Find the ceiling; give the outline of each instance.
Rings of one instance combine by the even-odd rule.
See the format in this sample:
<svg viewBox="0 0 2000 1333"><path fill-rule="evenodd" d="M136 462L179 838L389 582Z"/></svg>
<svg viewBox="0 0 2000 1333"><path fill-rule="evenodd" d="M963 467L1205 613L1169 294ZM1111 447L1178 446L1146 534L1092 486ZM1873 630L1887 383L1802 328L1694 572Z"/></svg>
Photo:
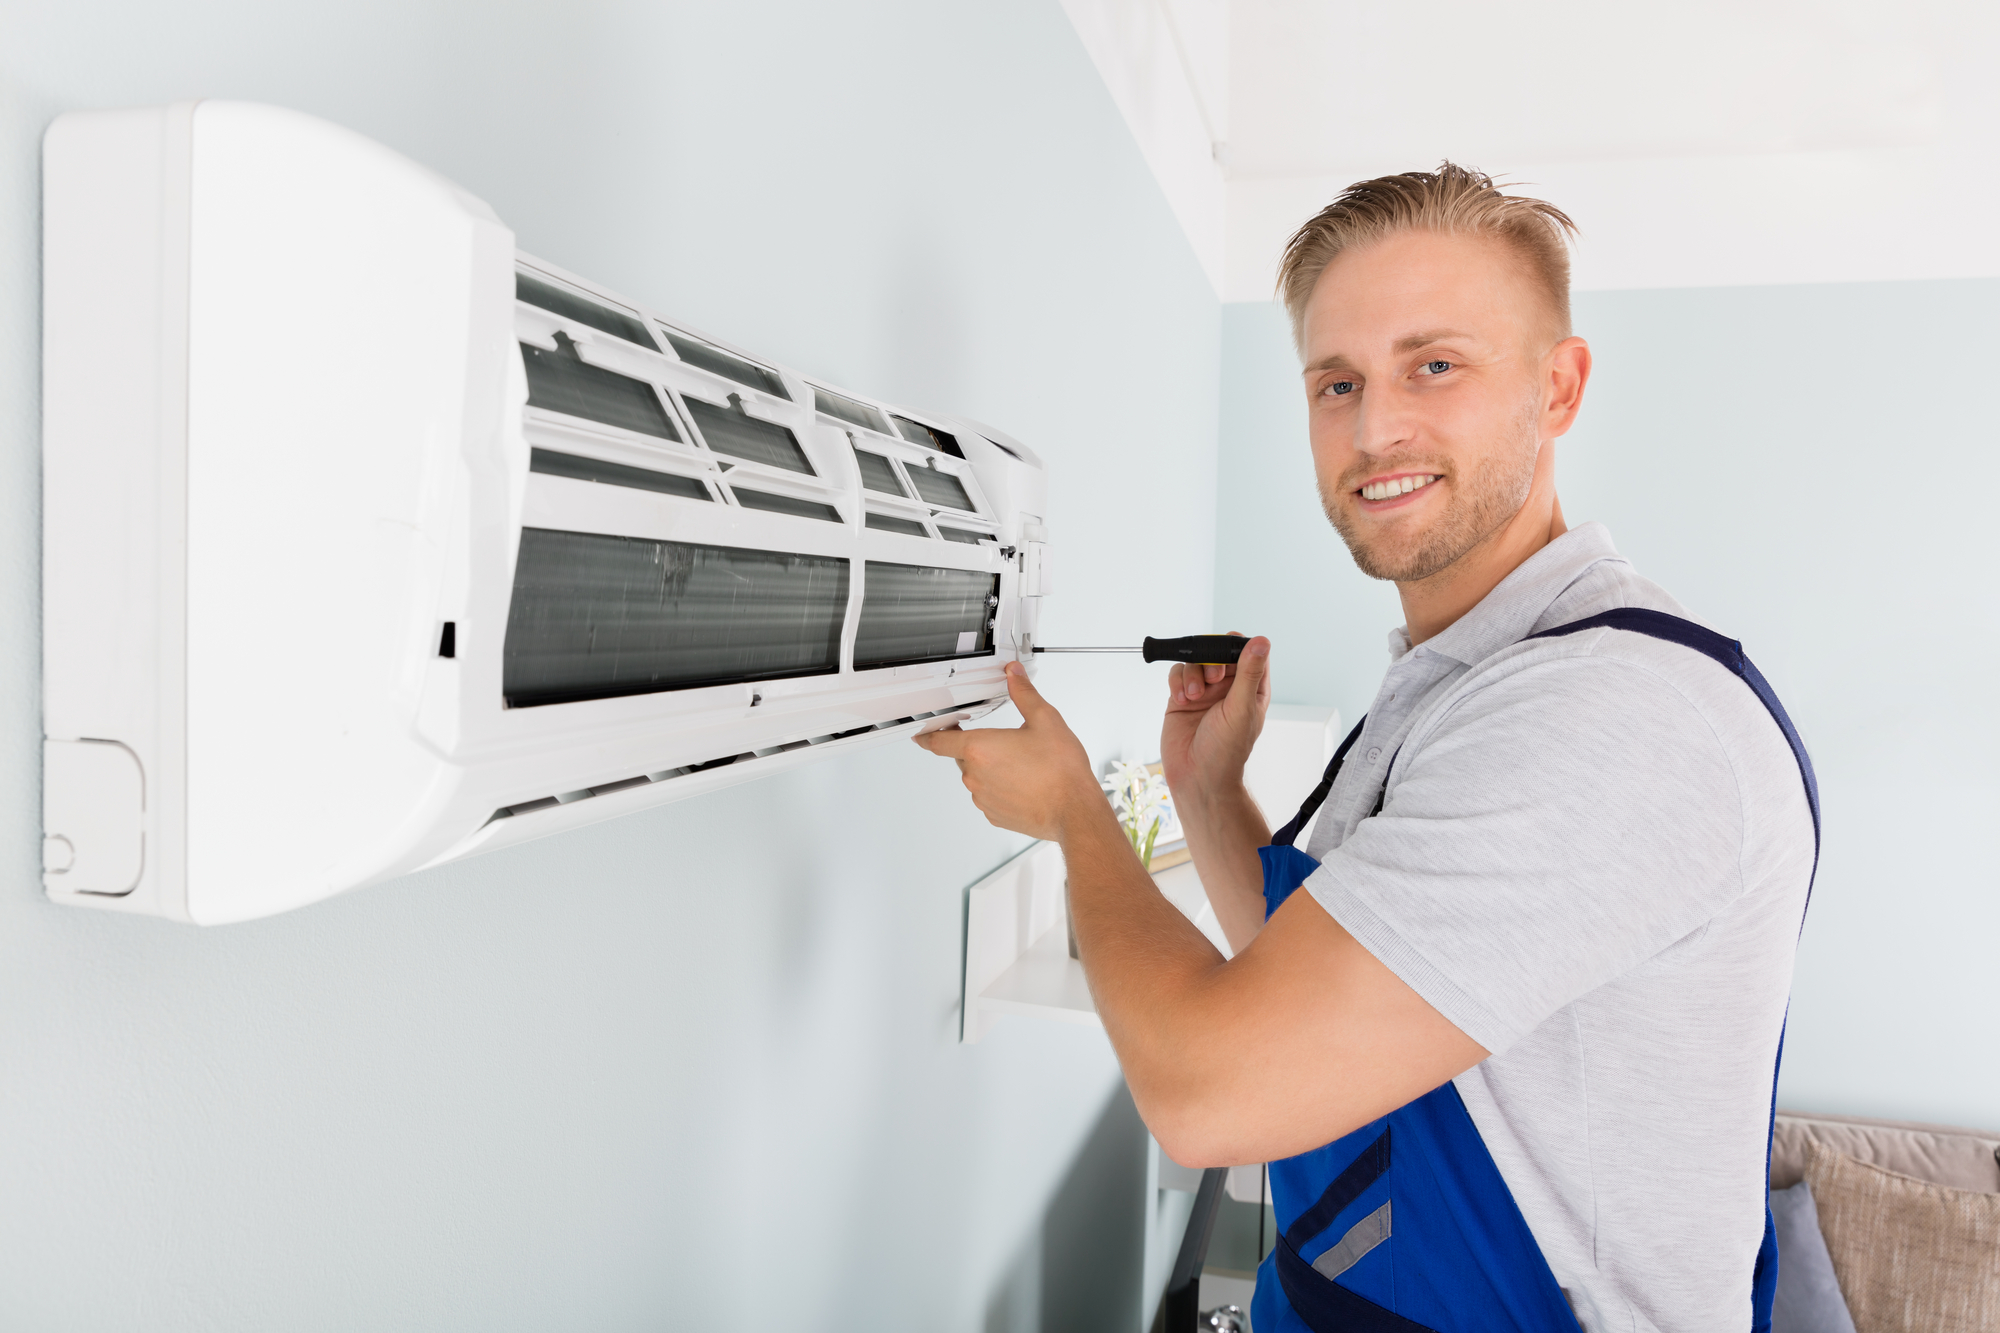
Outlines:
<svg viewBox="0 0 2000 1333"><path fill-rule="evenodd" d="M1576 0L1431 0L1420 6L1340 0L1062 0L1223 298L1266 299L1274 257L1291 229L1348 182L1384 172L1428 168L1444 157L1538 186L1585 226L1579 286L1638 286L2000 274L2000 236L1988 222L2000 204L2000 5L1954 0L1744 0L1643 7ZM1658 225L1669 211L1685 228Z"/></svg>
<svg viewBox="0 0 2000 1333"><path fill-rule="evenodd" d="M1319 174L1361 160L1400 158L1425 167L1445 150L1480 165L1526 160L1593 160L1912 145L1935 140L1945 117L1940 63L1931 34L1902 8L1894 24L1873 23L1860 5L1685 1L1673 6L1610 5L1597 0L1537 0L1526 5L1430 0L1420 6L1327 3L1323 0L1235 0L1230 7L1230 122L1224 165L1228 178Z"/></svg>

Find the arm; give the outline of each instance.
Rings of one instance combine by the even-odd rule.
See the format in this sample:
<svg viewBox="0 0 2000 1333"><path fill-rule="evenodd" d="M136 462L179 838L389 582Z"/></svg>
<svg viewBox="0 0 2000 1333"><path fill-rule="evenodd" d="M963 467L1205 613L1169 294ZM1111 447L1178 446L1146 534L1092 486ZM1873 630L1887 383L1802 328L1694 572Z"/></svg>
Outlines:
<svg viewBox="0 0 2000 1333"><path fill-rule="evenodd" d="M1190 1166L1262 1161L1319 1146L1421 1095L1485 1058L1482 1050L1351 938L1307 893L1296 893L1236 958L1227 961L1155 888L1115 823L1080 744L1016 665L1008 665L1010 693L1026 720L1021 729L944 730L916 738L925 749L957 759L976 804L994 824L1062 843L1080 954L1100 1014L1146 1123L1174 1159Z"/></svg>
<svg viewBox="0 0 2000 1333"><path fill-rule="evenodd" d="M1259 637L1246 644L1239 666L1174 665L1169 674L1170 695L1162 729L1162 764L1203 888L1234 953L1240 954L1264 926L1262 867L1256 850L1270 841L1269 825L1243 784L1243 769L1263 724L1270 698L1269 641Z"/></svg>

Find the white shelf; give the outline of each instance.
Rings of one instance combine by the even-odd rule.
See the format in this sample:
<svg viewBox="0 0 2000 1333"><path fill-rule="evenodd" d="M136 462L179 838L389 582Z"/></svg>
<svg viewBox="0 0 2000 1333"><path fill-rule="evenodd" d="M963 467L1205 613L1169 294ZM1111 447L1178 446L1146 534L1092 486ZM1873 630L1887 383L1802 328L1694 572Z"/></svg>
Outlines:
<svg viewBox="0 0 2000 1333"><path fill-rule="evenodd" d="M1080 962L1069 956L1065 882L1061 849L1055 844L1040 841L973 887L969 894L962 1041L977 1042L997 1016L1008 1014L1092 1025L1100 1024ZM1229 948L1191 862L1156 872L1153 882L1226 956Z"/></svg>
<svg viewBox="0 0 2000 1333"><path fill-rule="evenodd" d="M1080 963L1069 956L1067 923L1058 921L976 997L976 1003L988 1016L1011 1013L1093 1025L1100 1024Z"/></svg>
<svg viewBox="0 0 2000 1333"><path fill-rule="evenodd" d="M966 1043L978 1042L999 1015L1016 1015L1077 1024L1100 1024L1080 962L1069 957L1064 864L1059 845L1038 841L976 884L968 891L960 1037ZM1338 718L1332 709L1300 706L1273 706L1246 770L1246 784L1274 824L1286 819L1318 779L1330 752ZM1154 884L1227 957L1228 946L1191 861L1156 871Z"/></svg>

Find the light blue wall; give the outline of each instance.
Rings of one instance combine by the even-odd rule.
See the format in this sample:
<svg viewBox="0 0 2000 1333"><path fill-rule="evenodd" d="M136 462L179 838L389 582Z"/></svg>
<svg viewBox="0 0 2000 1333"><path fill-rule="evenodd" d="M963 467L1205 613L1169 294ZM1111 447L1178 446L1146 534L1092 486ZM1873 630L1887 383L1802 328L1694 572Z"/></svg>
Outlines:
<svg viewBox="0 0 2000 1333"><path fill-rule="evenodd" d="M1145 1142L1101 1033L1008 1019L979 1047L956 1044L963 889L1021 843L984 825L948 765L907 746L876 750L396 883L268 922L206 931L49 906L38 892L38 143L62 110L216 96L280 102L354 127L441 171L489 201L531 251L736 341L854 388L989 419L1047 456L1063 584L1043 627L1052 641L1201 628L1210 607L1219 306L1056 0L589 4L0 1L0 1327L44 1329L1136 1329ZM1043 677L1099 758L1147 751L1157 730L1153 675L1118 662L1058 664Z"/></svg>
<svg viewBox="0 0 2000 1333"><path fill-rule="evenodd" d="M2000 1128L2000 1070L1993 1025L2000 1008L2000 875L1992 846L2000 821L2000 702L1993 685L2000 635L1993 498L2000 486L1993 366L2000 363L2000 280L1579 294L1576 330L1591 340L1597 365L1578 427L1559 449L1560 492L1569 521L1604 520L1626 555L1703 618L1741 639L1787 703L1816 759L1826 818L1824 860L1798 963L1780 1103L1793 1107ZM1401 620L1392 588L1360 577L1318 510L1305 443L1305 409L1283 312L1271 304L1224 307L1217 619L1273 638L1280 700L1336 703L1350 721L1367 708L1386 662L1383 633Z"/></svg>

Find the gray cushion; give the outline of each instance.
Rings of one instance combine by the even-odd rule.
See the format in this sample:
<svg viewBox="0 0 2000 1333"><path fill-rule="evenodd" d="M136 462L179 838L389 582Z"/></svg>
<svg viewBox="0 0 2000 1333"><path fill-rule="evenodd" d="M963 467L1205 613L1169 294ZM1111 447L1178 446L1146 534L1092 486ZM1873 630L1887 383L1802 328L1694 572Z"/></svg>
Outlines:
<svg viewBox="0 0 2000 1333"><path fill-rule="evenodd" d="M1803 1180L1787 1189L1771 1191L1770 1203L1779 1251L1779 1271L1771 1328L1772 1333L1855 1333L1855 1325L1841 1294L1809 1185Z"/></svg>

